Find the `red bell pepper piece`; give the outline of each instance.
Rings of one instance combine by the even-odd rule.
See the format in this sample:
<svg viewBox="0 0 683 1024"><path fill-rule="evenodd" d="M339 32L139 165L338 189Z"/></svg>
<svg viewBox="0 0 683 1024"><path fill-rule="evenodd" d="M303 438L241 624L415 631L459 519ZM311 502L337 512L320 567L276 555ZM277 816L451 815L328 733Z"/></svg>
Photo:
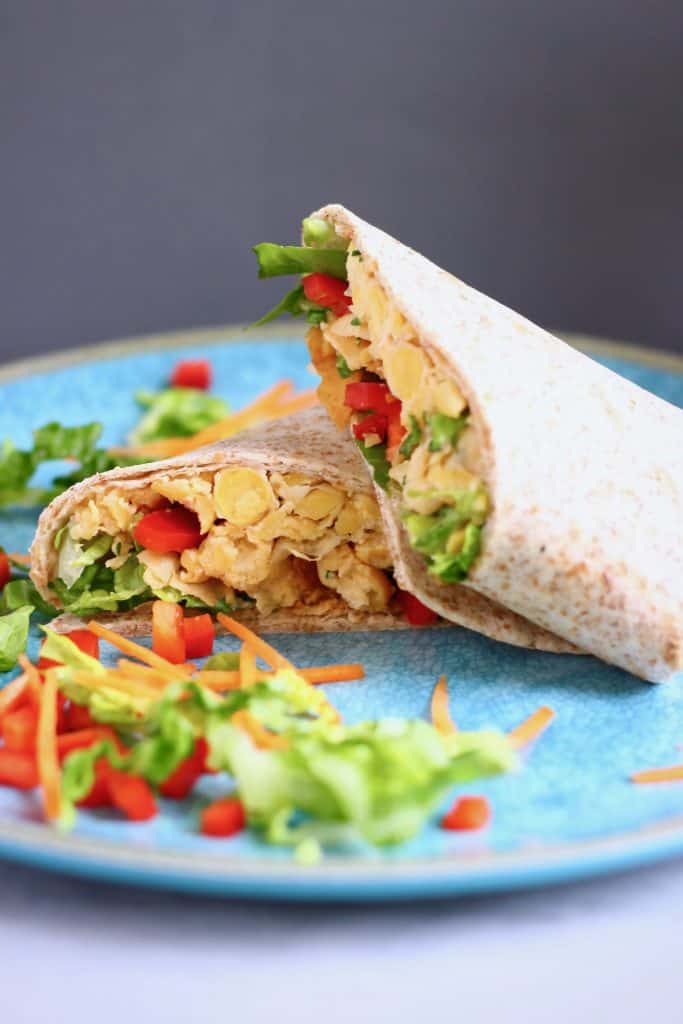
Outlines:
<svg viewBox="0 0 683 1024"><path fill-rule="evenodd" d="M414 626L425 626L433 624L438 618L438 614L426 606L413 595L406 591L399 591L398 598L403 612L408 622Z"/></svg>
<svg viewBox="0 0 683 1024"><path fill-rule="evenodd" d="M173 664L183 664L186 660L186 646L183 625L183 610L181 605L158 600L153 603L152 610L152 651Z"/></svg>
<svg viewBox="0 0 683 1024"><path fill-rule="evenodd" d="M383 442L387 435L388 421L387 416L377 413L371 413L359 422L352 425L353 434L359 440L364 438L370 434L377 434Z"/></svg>
<svg viewBox="0 0 683 1024"><path fill-rule="evenodd" d="M206 741L200 737L195 743L194 751L181 762L170 776L159 785L159 790L162 795L171 799L184 799L204 772L207 749Z"/></svg>
<svg viewBox="0 0 683 1024"><path fill-rule="evenodd" d="M200 615L185 617L182 625L186 651L187 659L206 657L212 654L215 637L215 626L211 617L207 612Z"/></svg>
<svg viewBox="0 0 683 1024"><path fill-rule="evenodd" d="M194 512L181 506L164 508L148 513L137 523L133 531L135 539L142 547L159 553L178 552L197 547L202 539L198 518Z"/></svg>
<svg viewBox="0 0 683 1024"><path fill-rule="evenodd" d="M205 807L201 813L200 820L201 832L207 836L227 838L239 832L245 827L246 821L244 806L238 798L231 797L217 800Z"/></svg>
<svg viewBox="0 0 683 1024"><path fill-rule="evenodd" d="M39 780L35 754L16 753L5 748L0 748L0 784L20 789L31 789L37 787Z"/></svg>
<svg viewBox="0 0 683 1024"><path fill-rule="evenodd" d="M64 634L83 652L99 661L99 640L93 633L86 629L77 629ZM38 667L41 671L58 665L62 663L53 660L41 657L38 663Z"/></svg>
<svg viewBox="0 0 683 1024"><path fill-rule="evenodd" d="M110 766L107 773L109 793L112 804L124 813L130 821L147 821L157 814L157 805L152 791L149 785L142 777L128 774Z"/></svg>
<svg viewBox="0 0 683 1024"><path fill-rule="evenodd" d="M35 755L38 715L36 709L30 705L25 705L4 716L0 727L6 750L14 752Z"/></svg>
<svg viewBox="0 0 683 1024"><path fill-rule="evenodd" d="M176 387L192 388L204 390L209 390L212 382L212 374L210 362L204 359L184 360L176 364L171 375L170 382L171 386Z"/></svg>
<svg viewBox="0 0 683 1024"><path fill-rule="evenodd" d="M487 798L480 796L467 796L457 799L450 810L441 821L441 827L448 830L465 831L481 829L489 824L491 819L491 808Z"/></svg>
<svg viewBox="0 0 683 1024"><path fill-rule="evenodd" d="M337 316L341 316L348 312L352 300L345 293L348 286L348 282L323 273L312 273L304 277L302 282L305 296L309 301L332 310Z"/></svg>
<svg viewBox="0 0 683 1024"><path fill-rule="evenodd" d="M99 758L95 765L95 776L93 784L88 794L75 804L80 808L88 808L92 809L101 807L110 806L111 800L109 786L109 779L110 767L106 758Z"/></svg>
<svg viewBox="0 0 683 1024"><path fill-rule="evenodd" d="M400 419L402 403L398 400L389 407L391 411L388 417L387 438L387 458L392 462L407 432Z"/></svg>
<svg viewBox="0 0 683 1024"><path fill-rule="evenodd" d="M393 411L394 406L400 411L400 402L391 393L386 383L382 382L355 381L346 384L344 404L357 411L372 411L389 416Z"/></svg>
<svg viewBox="0 0 683 1024"><path fill-rule="evenodd" d="M87 748L103 740L111 740L119 750L123 749L114 730L107 726L95 726L59 735L57 741L57 749L60 762L74 750Z"/></svg>
<svg viewBox="0 0 683 1024"><path fill-rule="evenodd" d="M4 588L5 584L10 580L11 574L11 568L8 556L5 552L0 551L0 591Z"/></svg>
<svg viewBox="0 0 683 1024"><path fill-rule="evenodd" d="M98 724L89 711L88 707L79 705L72 702L68 707L64 715L64 726L61 732L67 733L84 730L90 728L98 727Z"/></svg>

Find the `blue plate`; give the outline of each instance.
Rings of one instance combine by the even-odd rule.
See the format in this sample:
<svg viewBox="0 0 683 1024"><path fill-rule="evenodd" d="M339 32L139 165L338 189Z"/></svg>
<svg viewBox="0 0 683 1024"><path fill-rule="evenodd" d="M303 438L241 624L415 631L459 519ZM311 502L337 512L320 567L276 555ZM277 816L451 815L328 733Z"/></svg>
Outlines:
<svg viewBox="0 0 683 1024"><path fill-rule="evenodd" d="M146 824L125 824L104 812L81 812L72 833L62 834L41 823L38 796L0 788L0 856L82 876L182 890L249 897L312 900L345 899L395 899L501 890L575 879L646 863L683 851L683 783L638 788L627 781L631 771L644 767L683 761L683 678L657 688L591 658L541 654L499 645L459 628L390 634L286 635L276 640L285 654L301 665L356 660L366 664L367 680L327 688L348 722L389 714L425 716L431 691L438 674L449 675L453 716L466 729L493 725L508 730L541 704L549 704L558 712L555 722L527 757L522 772L467 788L488 795L494 807L494 823L486 832L462 836L440 830L435 819L416 840L396 850L381 852L361 846L326 856L318 866L299 866L288 851L271 848L247 833L230 840L206 839L197 834L196 818L204 799L226 784L214 777L183 807L166 801L156 819ZM220 329L141 339L16 364L0 370L0 437L9 436L20 446L30 444L31 429L54 417L69 425L102 418L106 443L121 442L138 417L133 391L161 386L178 357L207 356L215 367L216 389L237 407L279 378L288 377L300 388L312 385L301 335L278 328L245 335L238 329ZM672 402L683 405L683 359L600 343L583 342L602 362ZM34 512L0 512L0 543L9 550L27 550L35 524ZM30 651L37 652L38 635L32 634Z"/></svg>

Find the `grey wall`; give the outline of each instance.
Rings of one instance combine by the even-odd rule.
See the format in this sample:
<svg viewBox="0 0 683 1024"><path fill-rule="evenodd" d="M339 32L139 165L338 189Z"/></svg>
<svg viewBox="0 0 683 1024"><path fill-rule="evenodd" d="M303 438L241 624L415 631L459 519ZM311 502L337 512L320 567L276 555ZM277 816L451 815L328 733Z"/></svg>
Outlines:
<svg viewBox="0 0 683 1024"><path fill-rule="evenodd" d="M683 235L683 10L680 0L571 0L416 0L221 2L214 0L6 0L0 7L0 356L7 357L145 331L254 318L274 300L282 286L257 282L249 246L260 239L293 240L301 216L323 201L343 201L477 286L549 325L681 349L681 239Z"/></svg>

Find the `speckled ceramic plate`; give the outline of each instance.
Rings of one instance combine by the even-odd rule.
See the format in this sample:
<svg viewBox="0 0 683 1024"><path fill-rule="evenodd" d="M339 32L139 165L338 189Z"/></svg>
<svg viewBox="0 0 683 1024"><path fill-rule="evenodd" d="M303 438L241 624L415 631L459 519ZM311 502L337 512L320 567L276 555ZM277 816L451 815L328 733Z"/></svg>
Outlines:
<svg viewBox="0 0 683 1024"><path fill-rule="evenodd" d="M642 864L683 851L683 783L639 788L628 783L629 773L638 768L683 760L683 679L656 688L589 658L531 653L500 645L458 628L372 635L281 636L277 641L285 653L300 665L360 659L367 668L367 680L334 687L334 700L348 721L386 714L424 716L435 679L441 672L449 675L453 714L462 727L512 727L542 703L552 705L558 716L518 773L473 787L491 798L495 821L488 831L467 836L443 832L433 822L419 838L397 850L380 852L362 847L327 856L315 867L298 866L287 852L271 848L247 833L226 841L201 838L196 831L196 815L206 795L221 782L214 778L183 807L167 801L156 819L144 825L124 824L104 812L80 812L74 832L62 835L41 823L38 796L0 788L0 856L83 876L222 895L292 899L395 899L492 891L570 880ZM0 368L0 436L28 446L32 428L54 417L70 425L101 418L105 425L104 442L120 442L136 419L134 389L160 387L174 361L183 356L208 356L215 367L216 389L237 406L285 375L299 386L311 386L301 334L277 328L244 335L240 329L216 329L109 344ZM574 339L605 364L676 404L683 405L683 359L584 339ZM0 544L11 550L26 550L34 530L35 514L0 512ZM33 634L31 651L35 653L39 637Z"/></svg>

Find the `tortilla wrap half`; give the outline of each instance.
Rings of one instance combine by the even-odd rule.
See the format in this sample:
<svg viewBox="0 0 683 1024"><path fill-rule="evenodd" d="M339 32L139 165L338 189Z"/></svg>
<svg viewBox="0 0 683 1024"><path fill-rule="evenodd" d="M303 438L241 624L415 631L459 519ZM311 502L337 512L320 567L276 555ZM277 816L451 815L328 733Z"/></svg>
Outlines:
<svg viewBox="0 0 683 1024"><path fill-rule="evenodd" d="M382 379L402 402L403 431L416 425L426 437L414 454L403 460L401 485L377 489L399 583L447 618L466 590L490 598L570 642L649 681L664 681L683 667L683 412L607 369L513 311L477 291L339 205L329 205L312 215L318 225L323 221L348 243L346 266L351 306L345 319L332 317L308 334L312 355L323 376L320 395L338 424L350 411L340 412L339 382L333 382L328 349L346 357L352 380ZM469 511L469 550L434 552L433 533L425 540L424 522L435 518L409 464L421 456L425 465L438 458L442 479L449 467L425 445L435 442L437 425L464 418L467 453L459 440L455 461L481 484L476 515ZM446 416L446 420L413 422L406 410L420 411L420 404ZM445 566L453 582L443 582L437 571Z"/></svg>
<svg viewBox="0 0 683 1024"><path fill-rule="evenodd" d="M381 519L365 463L352 441L336 429L321 407L267 424L212 446L166 461L113 470L79 483L53 501L41 515L31 551L31 576L42 595L53 603L70 606L52 589L64 563L64 538L75 525L79 550L108 530L121 540L128 536L139 507L150 508L170 499L198 511L205 540L189 560L177 555L149 556L145 577L212 606L222 599L237 617L267 632L372 630L404 628L408 625L399 607L390 574L391 560L384 542ZM560 652L571 650L569 645L478 594L463 589L449 614L459 624L511 644ZM151 604L142 593L131 600L138 605L105 610L76 607L77 613L63 613L52 625L62 632L75 627L82 617L94 616L129 636L149 633ZM241 478L241 494L234 505L239 524L211 523L221 476L226 469L248 471L256 475ZM244 573L244 559L255 555L256 548L276 570L274 581L261 562L250 577ZM238 504L254 484L257 508ZM321 507L311 507L316 502L330 503L330 513L320 519ZM221 574L208 572L212 558L219 558ZM264 515L257 503L265 497L268 507ZM239 562L243 574L235 576L234 562ZM110 560L113 551L107 551L100 560ZM247 603L236 592L252 597ZM211 551L205 542L214 537ZM54 546L61 533L61 548ZM204 557L198 566L196 554Z"/></svg>

